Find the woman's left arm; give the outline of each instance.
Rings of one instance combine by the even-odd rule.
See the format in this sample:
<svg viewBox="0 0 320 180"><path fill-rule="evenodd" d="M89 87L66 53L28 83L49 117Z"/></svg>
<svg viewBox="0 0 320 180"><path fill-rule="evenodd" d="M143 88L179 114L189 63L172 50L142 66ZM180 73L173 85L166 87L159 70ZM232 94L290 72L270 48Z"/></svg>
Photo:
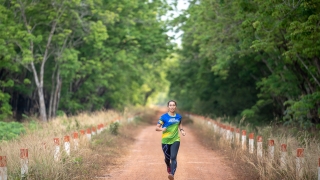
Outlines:
<svg viewBox="0 0 320 180"><path fill-rule="evenodd" d="M182 123L180 120L179 129L179 130L184 137L186 134L186 133L183 128Z"/></svg>

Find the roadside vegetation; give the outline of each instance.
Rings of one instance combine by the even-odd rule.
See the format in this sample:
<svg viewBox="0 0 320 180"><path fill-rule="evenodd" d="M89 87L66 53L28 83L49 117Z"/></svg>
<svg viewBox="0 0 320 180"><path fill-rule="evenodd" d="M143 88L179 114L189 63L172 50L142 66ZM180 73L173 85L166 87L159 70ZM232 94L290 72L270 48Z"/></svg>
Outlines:
<svg viewBox="0 0 320 180"><path fill-rule="evenodd" d="M67 116L58 117L48 123L34 120L23 124L25 129L24 133L11 140L2 140L0 143L0 155L7 157L8 179L20 179L21 175L20 152L20 148L27 148L29 157L28 169L28 174L24 179L76 179L93 179L97 177L109 177L108 172L120 163L119 159L126 154L128 148L134 141L134 137L139 131L150 119L151 114L137 116L140 110L136 107L135 110L128 111L124 114L116 111L103 111L92 113L83 113L76 116L65 117ZM100 134L92 135L92 140L88 142L85 137L79 136L80 142L78 150L73 149L74 145L71 137L71 151L69 157L64 150L63 141L63 137L67 135L71 136L72 132L78 132L82 129L86 129L101 123L108 124L107 129ZM60 144L61 156L58 162L54 161L54 150L55 148L53 138L60 138ZM127 119L135 116L129 123ZM120 117L120 122L114 121Z"/></svg>
<svg viewBox="0 0 320 180"><path fill-rule="evenodd" d="M105 109L115 109L123 111L128 105L144 105L166 86L164 66L163 62L172 52L173 44L166 33L168 29L164 21L160 20L161 16L165 14L169 8L168 4L161 0L128 0L106 1L79 0L67 1L62 0L34 1L27 0L19 1L0 0L0 15L1 19L0 34L0 121L10 121L12 117L17 121L23 121L26 116L36 116L45 122L64 113L70 116L83 111L93 112Z"/></svg>
<svg viewBox="0 0 320 180"><path fill-rule="evenodd" d="M274 126L267 126L255 129L250 128L247 126L238 126L234 124L224 123L236 128L247 131L247 150L241 150L241 144L237 144L235 140L231 141L224 139L220 133L214 131L213 125L213 121L203 120L205 119L192 118L193 123L192 127L198 139L202 144L211 149L219 152L229 162L228 166L232 167L237 175L238 179L252 179L272 180L283 179L292 180L297 179L296 168L297 148L304 148L304 161L303 165L304 171L303 175L301 179L309 180L310 179L317 179L318 171L318 162L320 151L319 146L320 148L319 137L311 136L309 132L293 128ZM280 144L287 144L287 162L286 169L283 169L280 164L281 148ZM257 157L257 136L262 136L263 140L263 158L259 160ZM253 132L255 136L254 153L250 154L248 150L249 145L248 142L248 134ZM271 161L268 150L268 139L274 139L274 160ZM222 119L217 119L218 122L223 122Z"/></svg>
<svg viewBox="0 0 320 180"><path fill-rule="evenodd" d="M320 126L320 58L319 49L320 45L317 40L320 35L319 1L315 0L305 1L251 1L235 0L231 1L211 0L202 0L196 1L190 0L188 9L170 23L185 33L181 38L182 48L176 51L176 59L171 63L175 70L167 77L171 84L169 92L169 96L177 100L180 110L208 117L247 131L263 137L264 148L266 148L268 139L272 138L275 142L275 156L279 157L280 144L284 143L288 145L288 154L290 158L287 171L283 172L279 167L279 161L272 164L266 163L256 163L256 160L237 148L232 149L210 130L198 125L200 140L214 148L218 148L229 153L234 163L241 163L233 169L246 169L238 174L244 179L248 178L257 179L294 179L296 148L305 148L306 174L305 179L314 179L319 156Z"/></svg>
<svg viewBox="0 0 320 180"><path fill-rule="evenodd" d="M170 88L170 96L178 101L182 110L215 118L222 117L245 117L246 121L255 126L274 124L282 124L302 128L308 131L312 129L320 131L320 56L319 51L320 45L318 40L320 36L319 15L320 11L319 0L277 1L266 0L262 1L251 1L235 0L231 1L215 0L200 0L198 1L189 1L189 8L172 22L176 26L181 29L184 33L181 39L183 48L177 50L177 58L174 63L175 71L170 72L168 79L172 82Z"/></svg>

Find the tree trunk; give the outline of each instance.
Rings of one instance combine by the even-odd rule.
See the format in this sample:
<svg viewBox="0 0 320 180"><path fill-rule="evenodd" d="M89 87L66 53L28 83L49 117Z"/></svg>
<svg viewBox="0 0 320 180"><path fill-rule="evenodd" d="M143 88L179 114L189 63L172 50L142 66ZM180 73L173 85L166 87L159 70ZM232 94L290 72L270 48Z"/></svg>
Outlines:
<svg viewBox="0 0 320 180"><path fill-rule="evenodd" d="M307 71L311 76L314 80L318 86L319 88L320 86L320 84L318 80L309 69L308 67L301 57L297 54L296 53L296 58L297 56L298 60L300 60L301 64L304 66Z"/></svg>
<svg viewBox="0 0 320 180"><path fill-rule="evenodd" d="M59 106L60 100L61 89L62 83L62 79L60 79L59 82L59 87L58 85L59 88L57 92L58 92L57 95L57 102L55 108L55 114Z"/></svg>
<svg viewBox="0 0 320 180"><path fill-rule="evenodd" d="M38 92L39 100L40 108L39 108L41 120L43 121L47 121L46 111L45 102L44 98L43 87L39 88L38 87Z"/></svg>
<svg viewBox="0 0 320 180"><path fill-rule="evenodd" d="M55 81L55 76L57 69L57 64L56 64L52 74L52 83L50 97L49 109L48 116L49 121L52 117L53 115L53 101L54 97Z"/></svg>
<svg viewBox="0 0 320 180"><path fill-rule="evenodd" d="M58 108L60 96L61 87L62 83L60 75L60 71L58 68L57 72L56 81L57 79L56 86L56 87L54 95L53 107L53 111L52 111L54 118L56 115L56 113Z"/></svg>
<svg viewBox="0 0 320 180"><path fill-rule="evenodd" d="M58 19L60 18L63 13L64 9L61 5L57 11L59 12L57 18L51 22L52 23L50 33L48 37L47 42L41 63L39 75L36 69L33 61L30 63L34 77L37 88L39 99L39 108L40 116L42 121L47 121L46 109L45 104L44 94L43 85L44 78L45 64L49 57L49 51L53 35L54 35L58 23ZM25 27L28 32L28 33L32 35L32 32L33 28L30 28L31 24L29 24L27 15L25 14L26 5L21 2L23 1L20 1L20 8L22 17ZM32 39L30 41L30 51L32 54L33 58L35 58L34 53L34 43ZM36 27L36 25L33 26Z"/></svg>

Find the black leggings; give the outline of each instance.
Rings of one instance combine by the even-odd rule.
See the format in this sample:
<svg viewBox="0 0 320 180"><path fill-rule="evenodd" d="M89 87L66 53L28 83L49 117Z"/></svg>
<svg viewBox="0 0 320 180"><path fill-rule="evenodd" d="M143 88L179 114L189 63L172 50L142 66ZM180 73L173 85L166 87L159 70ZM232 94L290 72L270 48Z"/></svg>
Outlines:
<svg viewBox="0 0 320 180"><path fill-rule="evenodd" d="M171 168L171 173L173 176L175 172L177 167L177 156L180 144L180 143L181 142L177 141L172 144L162 144L162 149L164 153L165 157L165 162L167 166ZM171 164L170 162L171 159Z"/></svg>

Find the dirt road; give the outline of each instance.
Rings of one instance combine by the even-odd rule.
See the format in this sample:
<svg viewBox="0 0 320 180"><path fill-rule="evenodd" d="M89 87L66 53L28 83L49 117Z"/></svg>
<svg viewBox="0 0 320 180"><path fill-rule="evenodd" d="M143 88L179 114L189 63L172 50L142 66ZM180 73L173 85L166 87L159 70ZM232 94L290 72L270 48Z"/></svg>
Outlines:
<svg viewBox="0 0 320 180"><path fill-rule="evenodd" d="M137 135L136 140L130 150L129 154L124 157L120 166L115 168L108 173L108 177L103 179L126 180L166 180L168 175L164 161L164 156L161 147L161 132L155 131L155 125L153 126L149 126L145 128ZM181 141L180 148L177 159L178 165L175 175L175 180L227 180L236 179L235 175L233 174L232 169L227 166L225 158L220 156L213 151L205 148L198 142L192 132L192 129L185 127L187 134L185 137L181 136Z"/></svg>

